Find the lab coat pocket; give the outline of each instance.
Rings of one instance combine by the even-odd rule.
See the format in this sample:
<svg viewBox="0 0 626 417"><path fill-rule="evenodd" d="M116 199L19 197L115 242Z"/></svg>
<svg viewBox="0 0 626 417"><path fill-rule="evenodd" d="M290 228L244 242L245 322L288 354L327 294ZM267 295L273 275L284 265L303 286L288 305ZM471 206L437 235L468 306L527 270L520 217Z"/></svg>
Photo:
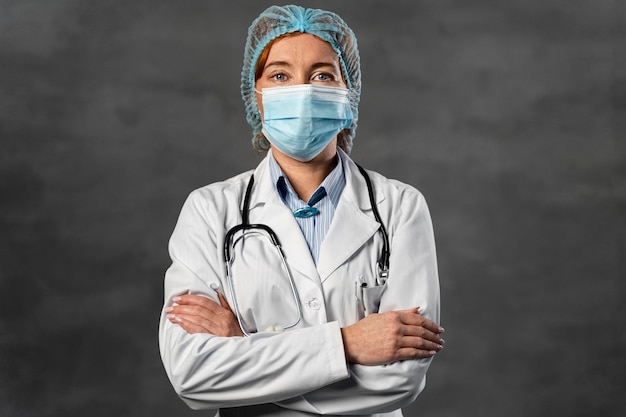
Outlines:
<svg viewBox="0 0 626 417"><path fill-rule="evenodd" d="M386 284L382 284L384 285L380 285L364 288L363 289L363 303L365 311L366 316L374 313L378 313L381 299L382 295L386 288Z"/></svg>

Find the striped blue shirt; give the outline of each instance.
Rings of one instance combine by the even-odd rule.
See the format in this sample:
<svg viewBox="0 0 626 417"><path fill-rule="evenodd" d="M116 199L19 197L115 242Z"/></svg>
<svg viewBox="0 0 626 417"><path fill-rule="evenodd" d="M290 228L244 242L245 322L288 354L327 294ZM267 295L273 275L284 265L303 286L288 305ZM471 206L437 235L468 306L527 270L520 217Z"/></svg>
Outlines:
<svg viewBox="0 0 626 417"><path fill-rule="evenodd" d="M313 260L317 264L321 244L329 228L342 192L346 183L343 167L343 163L341 157L337 155L338 162L336 166L313 194L312 197L319 193L320 189L325 189L327 195L312 206L319 210L319 214L306 218L295 217L309 247ZM272 183L276 185L277 190L282 200L285 204L292 212L300 208L306 207L309 205L299 198L270 151L269 154L269 166Z"/></svg>

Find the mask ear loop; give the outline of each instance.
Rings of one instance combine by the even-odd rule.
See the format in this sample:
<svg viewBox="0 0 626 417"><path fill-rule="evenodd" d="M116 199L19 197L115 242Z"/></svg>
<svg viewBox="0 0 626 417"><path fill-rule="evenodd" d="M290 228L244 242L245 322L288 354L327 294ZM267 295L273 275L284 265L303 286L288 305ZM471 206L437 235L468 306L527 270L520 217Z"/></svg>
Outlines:
<svg viewBox="0 0 626 417"><path fill-rule="evenodd" d="M263 119L261 114L258 108L259 106L258 100L256 100L257 102L257 112L259 113L259 117L262 119ZM260 94L261 96L263 95L262 91L257 90L256 87L254 89L255 93Z"/></svg>

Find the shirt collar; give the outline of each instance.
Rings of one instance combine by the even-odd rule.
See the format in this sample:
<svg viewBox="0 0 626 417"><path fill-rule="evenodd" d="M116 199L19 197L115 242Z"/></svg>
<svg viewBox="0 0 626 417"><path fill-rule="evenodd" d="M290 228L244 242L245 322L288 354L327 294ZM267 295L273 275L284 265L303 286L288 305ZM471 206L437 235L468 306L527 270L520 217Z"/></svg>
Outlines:
<svg viewBox="0 0 626 417"><path fill-rule="evenodd" d="M324 180L318 188L324 187L328 196L334 207L337 207L341 194L345 186L346 182L343 166L343 161L338 151L337 156L338 163L328 176ZM269 167L272 184L275 184L278 193L283 201L284 201L288 193L297 196L286 176L274 158L271 150L268 151L269 161Z"/></svg>

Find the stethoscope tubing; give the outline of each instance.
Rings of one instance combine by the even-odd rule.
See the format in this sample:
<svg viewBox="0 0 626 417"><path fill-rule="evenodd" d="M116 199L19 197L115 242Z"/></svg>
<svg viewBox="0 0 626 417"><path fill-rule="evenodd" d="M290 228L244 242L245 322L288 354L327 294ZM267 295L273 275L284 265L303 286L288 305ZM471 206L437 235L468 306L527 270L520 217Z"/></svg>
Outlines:
<svg viewBox="0 0 626 417"><path fill-rule="evenodd" d="M242 223L229 229L224 238L224 258L226 269L226 275L238 322L244 335L249 336L250 334L246 331L235 293L231 267L232 261L231 247L234 247L233 236L240 231L244 232L255 230L263 230L271 240L277 251L282 262L284 268L289 278L291 290L297 307L298 317L294 322L282 327L281 330L293 327L302 320L302 309L293 278L290 271L280 244L278 237L270 227L264 224L249 224L249 209L252 189L254 184L254 174L252 174L248 182L244 196L242 212ZM388 275L390 252L389 238L387 232L376 205L373 188L370 177L367 173L358 163L357 167L364 178L367 187L371 208L375 219L379 224L379 231L383 239L383 247L377 262L379 276L377 280L381 284L386 282Z"/></svg>
<svg viewBox="0 0 626 417"><path fill-rule="evenodd" d="M284 270L289 278L290 288L296 304L297 312L298 316L295 321L287 325L282 326L281 331L295 326L302 320L302 310L301 306L293 278L288 266L284 253L276 235L270 227L262 224L245 225L241 224L234 228L233 233L229 235L229 241L235 233L240 230L244 232L256 232L260 229L266 232L279 256ZM250 333L246 331L243 321L242 316L234 287L234 283L232 277L232 271L231 267L232 261L230 257L230 250L229 255L225 258L226 272L230 295L235 309L235 313L240 327L245 336L250 336ZM233 242L233 247L239 239L243 239L243 235Z"/></svg>

